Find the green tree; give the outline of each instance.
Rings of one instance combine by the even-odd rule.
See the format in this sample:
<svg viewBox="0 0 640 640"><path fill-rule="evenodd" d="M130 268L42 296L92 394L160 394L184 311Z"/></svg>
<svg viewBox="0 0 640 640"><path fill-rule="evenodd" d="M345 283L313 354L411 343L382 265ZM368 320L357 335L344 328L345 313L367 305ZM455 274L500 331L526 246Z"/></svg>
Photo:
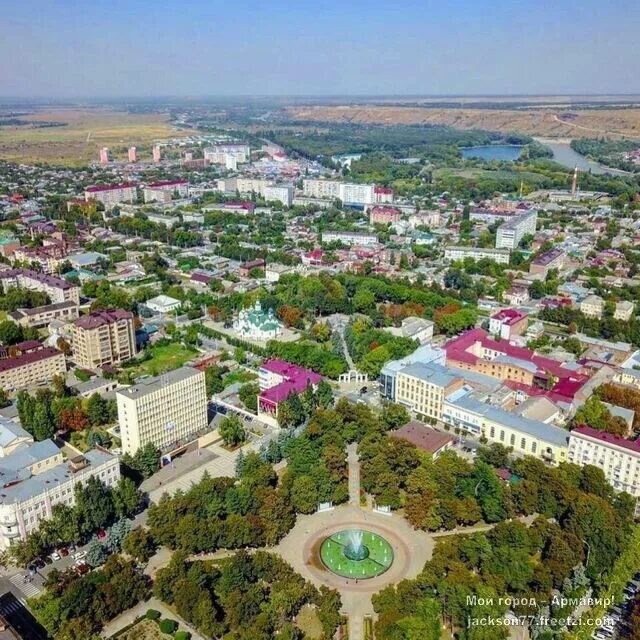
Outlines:
<svg viewBox="0 0 640 640"><path fill-rule="evenodd" d="M143 527L138 527L130 532L124 540L123 545L123 550L128 554L143 563L147 563L150 558L154 554L157 547L153 538L149 531Z"/></svg>
<svg viewBox="0 0 640 640"><path fill-rule="evenodd" d="M90 424L93 426L105 425L110 419L109 403L97 393L93 393L87 401L85 410Z"/></svg>
<svg viewBox="0 0 640 640"><path fill-rule="evenodd" d="M226 445L229 446L234 447L245 441L246 437L246 433L242 421L236 414L232 415L229 415L223 418L218 429L220 435Z"/></svg>
<svg viewBox="0 0 640 640"><path fill-rule="evenodd" d="M241 386L238 392L238 397L249 411L257 412L257 397L260 392L260 386L256 383L248 383Z"/></svg>

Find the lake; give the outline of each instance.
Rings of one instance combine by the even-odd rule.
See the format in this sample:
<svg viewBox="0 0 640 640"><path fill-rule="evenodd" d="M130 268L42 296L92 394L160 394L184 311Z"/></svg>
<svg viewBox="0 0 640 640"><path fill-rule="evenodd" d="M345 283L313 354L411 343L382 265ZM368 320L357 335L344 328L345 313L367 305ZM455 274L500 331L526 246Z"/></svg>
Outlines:
<svg viewBox="0 0 640 640"><path fill-rule="evenodd" d="M461 149L463 158L472 158L485 160L489 161L493 160L504 161L515 161L521 156L522 146L516 145L487 145L485 146L466 147Z"/></svg>

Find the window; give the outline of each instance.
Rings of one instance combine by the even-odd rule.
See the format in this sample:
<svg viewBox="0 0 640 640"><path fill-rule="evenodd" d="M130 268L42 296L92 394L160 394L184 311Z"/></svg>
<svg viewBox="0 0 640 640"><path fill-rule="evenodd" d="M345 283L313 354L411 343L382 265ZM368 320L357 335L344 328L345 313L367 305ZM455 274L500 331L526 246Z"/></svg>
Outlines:
<svg viewBox="0 0 640 640"><path fill-rule="evenodd" d="M515 436L516 435L512 434L510 436L510 445L513 446L515 445Z"/></svg>

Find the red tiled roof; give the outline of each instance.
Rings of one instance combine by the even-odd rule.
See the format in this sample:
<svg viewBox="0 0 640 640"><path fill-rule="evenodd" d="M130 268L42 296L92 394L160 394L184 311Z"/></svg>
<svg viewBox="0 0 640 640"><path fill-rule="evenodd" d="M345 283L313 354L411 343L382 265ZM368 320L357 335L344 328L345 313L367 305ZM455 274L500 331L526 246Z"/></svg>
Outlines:
<svg viewBox="0 0 640 640"><path fill-rule="evenodd" d="M62 352L52 347L48 347L39 350L26 353L16 357L0 360L0 372L4 372L29 364L60 355L62 355Z"/></svg>
<svg viewBox="0 0 640 640"><path fill-rule="evenodd" d="M576 433L584 435L634 452L635 453L640 453L640 440L631 441L616 435L611 434L594 429L585 425L581 425L573 430L572 433Z"/></svg>
<svg viewBox="0 0 640 640"><path fill-rule="evenodd" d="M105 185L97 185L85 188L85 192L93 193L105 191L115 190L134 187L138 186L134 183L119 183L121 184Z"/></svg>
<svg viewBox="0 0 640 640"><path fill-rule="evenodd" d="M79 327L87 330L96 328L105 325L114 323L121 320L134 318L134 313L120 309L115 310L108 310L95 312L77 319L74 324Z"/></svg>
<svg viewBox="0 0 640 640"><path fill-rule="evenodd" d="M441 433L417 421L412 421L390 434L392 437L405 440L413 444L419 448L430 453L436 453L448 444L454 441L453 437L447 434Z"/></svg>

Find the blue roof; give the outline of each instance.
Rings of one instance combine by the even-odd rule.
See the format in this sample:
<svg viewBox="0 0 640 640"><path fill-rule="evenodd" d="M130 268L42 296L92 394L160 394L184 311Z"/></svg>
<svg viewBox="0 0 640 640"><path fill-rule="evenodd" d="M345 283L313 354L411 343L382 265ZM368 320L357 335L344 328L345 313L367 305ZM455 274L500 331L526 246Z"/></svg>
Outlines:
<svg viewBox="0 0 640 640"><path fill-rule="evenodd" d="M538 421L532 420L519 415L479 401L471 395L466 395L455 400L452 404L461 408L483 416L487 419L549 443L559 446L567 446L569 432L564 429Z"/></svg>

